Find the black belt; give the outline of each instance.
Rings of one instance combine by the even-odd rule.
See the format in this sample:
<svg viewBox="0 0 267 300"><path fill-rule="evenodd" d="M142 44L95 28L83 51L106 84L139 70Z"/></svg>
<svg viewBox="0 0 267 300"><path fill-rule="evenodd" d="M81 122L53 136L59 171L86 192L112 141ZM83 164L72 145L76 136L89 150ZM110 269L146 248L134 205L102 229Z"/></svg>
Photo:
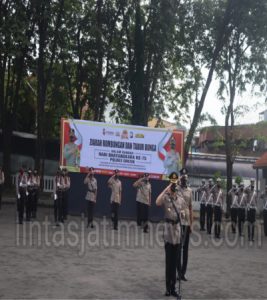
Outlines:
<svg viewBox="0 0 267 300"><path fill-rule="evenodd" d="M170 224L174 225L179 223L179 220L173 220L166 218L165 221L166 223L170 223Z"/></svg>

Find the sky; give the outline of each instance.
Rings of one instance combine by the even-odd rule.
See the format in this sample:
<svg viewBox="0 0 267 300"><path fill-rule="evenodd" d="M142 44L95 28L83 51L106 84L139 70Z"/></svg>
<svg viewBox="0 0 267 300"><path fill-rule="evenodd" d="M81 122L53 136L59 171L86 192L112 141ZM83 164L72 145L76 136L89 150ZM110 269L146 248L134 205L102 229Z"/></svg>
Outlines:
<svg viewBox="0 0 267 300"><path fill-rule="evenodd" d="M259 113L267 109L267 105L265 101L264 97L258 97L250 93L252 92L247 92L242 95L237 95L235 101L236 105L245 105L249 107L249 111L243 114L243 115L236 119L235 124L248 124L255 123L259 122ZM208 92L203 109L203 113L207 112L215 119L218 124L223 126L225 121L224 120L225 116L222 114L221 109L223 105L222 101L217 98L216 92L218 87L216 81L213 81ZM194 112L194 106L192 106L189 113L192 121ZM202 124L202 127L211 125L209 121ZM169 121L174 122L174 116L170 115ZM190 126L190 119L187 124L181 124L189 128Z"/></svg>

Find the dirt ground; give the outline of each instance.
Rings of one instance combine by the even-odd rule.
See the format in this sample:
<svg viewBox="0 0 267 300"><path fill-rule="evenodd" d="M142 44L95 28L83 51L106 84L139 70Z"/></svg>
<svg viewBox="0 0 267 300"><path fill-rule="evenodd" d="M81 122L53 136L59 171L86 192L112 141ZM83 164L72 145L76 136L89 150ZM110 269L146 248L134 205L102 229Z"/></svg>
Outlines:
<svg viewBox="0 0 267 300"><path fill-rule="evenodd" d="M121 221L118 233L112 230L110 220L105 218L99 218L95 220L95 229L89 229L85 228L86 220L80 217L69 217L67 222L61 227L56 227L53 221L53 212L51 208L39 208L38 215L38 222L28 223L21 225L17 224L15 206L10 204L4 204L0 213L0 298L41 299L167 299L164 295L165 288L164 277L164 250L162 240L162 224L151 224L150 234L144 234L132 221ZM182 299L265 299L267 295L267 260L266 237L263 237L262 226L258 220L256 238L253 244L248 243L246 237L241 239L226 233L228 227L224 228L223 238L219 241L196 229L191 236L191 240L187 276L189 281L182 284Z"/></svg>

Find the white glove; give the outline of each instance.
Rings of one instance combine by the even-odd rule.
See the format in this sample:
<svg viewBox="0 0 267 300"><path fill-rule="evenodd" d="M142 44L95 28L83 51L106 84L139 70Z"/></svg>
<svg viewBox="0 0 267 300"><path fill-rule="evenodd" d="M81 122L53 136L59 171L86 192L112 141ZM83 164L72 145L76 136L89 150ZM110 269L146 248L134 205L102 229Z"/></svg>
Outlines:
<svg viewBox="0 0 267 300"><path fill-rule="evenodd" d="M54 194L54 200L57 200L57 194Z"/></svg>
<svg viewBox="0 0 267 300"><path fill-rule="evenodd" d="M19 200L21 197L21 195L19 194L17 196Z"/></svg>
<svg viewBox="0 0 267 300"><path fill-rule="evenodd" d="M30 195L29 194L27 190L26 192L26 196Z"/></svg>

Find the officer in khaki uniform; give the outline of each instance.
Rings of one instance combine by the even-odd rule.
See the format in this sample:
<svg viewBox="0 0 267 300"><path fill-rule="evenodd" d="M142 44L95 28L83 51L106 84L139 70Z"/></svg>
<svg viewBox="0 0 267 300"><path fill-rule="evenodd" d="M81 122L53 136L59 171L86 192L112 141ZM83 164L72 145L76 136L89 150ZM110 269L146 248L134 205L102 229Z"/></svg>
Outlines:
<svg viewBox="0 0 267 300"><path fill-rule="evenodd" d="M241 182L238 191L238 204L239 208L238 209L238 229L240 238L242 235L243 237L243 231L245 220L246 211L247 203L247 194L244 189L244 184L245 183Z"/></svg>
<svg viewBox="0 0 267 300"><path fill-rule="evenodd" d="M111 204L111 216L113 224L113 228L114 230L118 230L118 211L119 207L121 204L121 200L122 186L121 182L119 178L119 170L116 169L114 172L113 176L108 180L108 187L111 188L111 200L110 198Z"/></svg>
<svg viewBox="0 0 267 300"><path fill-rule="evenodd" d="M188 173L186 168L182 168L180 171L180 185L178 189L178 193L180 193L184 200L185 204L185 218L181 220L182 230L181 256L181 263L178 262L177 266L178 276L181 280L186 281L188 280L185 276L187 268L188 260L188 254L189 246L190 234L192 230L193 218L193 212L192 208L193 196L192 190L188 185L188 177L187 173Z"/></svg>
<svg viewBox="0 0 267 300"><path fill-rule="evenodd" d="M177 263L180 259L181 227L181 221L185 215L185 203L182 197L181 193L177 192L178 175L176 172L172 172L169 176L170 181L170 185L160 194L156 200L156 206L163 206L165 214L164 238L165 246L165 265L166 287L166 297L171 295L177 297L178 295L175 288L176 282L176 267Z"/></svg>
<svg viewBox="0 0 267 300"><path fill-rule="evenodd" d="M256 218L257 198L257 196L255 188L255 180L253 179L251 179L250 183L251 183L245 190L245 191L247 194L247 211L248 231L248 240L253 242L254 240L254 230Z"/></svg>
<svg viewBox="0 0 267 300"><path fill-rule="evenodd" d="M38 175L38 171L35 169L33 172L33 178L34 188L33 186L34 192L33 204L32 211L32 218L36 218L37 214L37 210L39 194L40 184L40 176Z"/></svg>
<svg viewBox="0 0 267 300"><path fill-rule="evenodd" d="M211 193L213 194L214 204L214 215L215 229L214 227L215 232L214 233L216 238L220 239L221 225L222 215L224 200L224 196L223 191L221 185L221 180L222 179L218 178L216 180L216 186L212 189Z"/></svg>
<svg viewBox="0 0 267 300"><path fill-rule="evenodd" d="M265 191L261 196L262 201L263 199L263 215L264 229L264 233L266 237L267 235L267 184L265 187Z"/></svg>
<svg viewBox="0 0 267 300"><path fill-rule="evenodd" d="M229 190L228 195L232 196L231 197L231 208L230 206L231 221L232 233L236 233L237 216L238 212L238 200L237 189L236 184L233 184L232 188Z"/></svg>
<svg viewBox="0 0 267 300"><path fill-rule="evenodd" d="M87 200L87 216L88 218L87 226L88 228L91 223L91 228L93 228L93 219L94 209L96 201L97 195L97 181L95 177L94 176L94 168L90 167L87 175L84 180L84 184L86 184L88 189L85 199Z"/></svg>
<svg viewBox="0 0 267 300"><path fill-rule="evenodd" d="M206 209L207 227L207 233L210 234L211 234L212 225L213 221L213 198L212 189L216 186L214 185L213 184L213 179L209 179L209 183L206 190L207 194Z"/></svg>
<svg viewBox="0 0 267 300"><path fill-rule="evenodd" d="M57 173L54 179L54 214L56 226L59 226L59 222L62 223L64 223L64 219L63 202L63 196L65 187L64 180L63 171L60 169L58 169Z"/></svg>
<svg viewBox="0 0 267 300"><path fill-rule="evenodd" d="M23 223L24 211L24 206L26 206L27 205L28 193L27 187L28 177L27 173L25 171L25 167L22 167L19 172L19 173L16 178L16 185L17 203L17 207L19 220L19 224L21 224Z"/></svg>
<svg viewBox="0 0 267 300"><path fill-rule="evenodd" d="M151 185L149 181L149 174L145 173L142 177L135 182L134 182L133 186L138 189L137 190L136 200L137 208L137 223L138 227L143 225L143 230L144 232L148 232L148 218L149 208L151 205Z"/></svg>
<svg viewBox="0 0 267 300"><path fill-rule="evenodd" d="M28 194L26 208L26 219L28 222L32 218L32 214L34 205L34 192L35 194L34 185L34 178L33 173L31 169L29 169L28 172L28 177L27 188Z"/></svg>
<svg viewBox="0 0 267 300"><path fill-rule="evenodd" d="M205 230L205 226L206 210L207 190L206 192L207 187L204 179L202 179L202 183L200 187L196 190L199 194L200 210L200 231L204 231Z"/></svg>
<svg viewBox="0 0 267 300"><path fill-rule="evenodd" d="M4 172L3 171L1 165L0 168L0 209L1 211L2 203L2 192L5 180Z"/></svg>

